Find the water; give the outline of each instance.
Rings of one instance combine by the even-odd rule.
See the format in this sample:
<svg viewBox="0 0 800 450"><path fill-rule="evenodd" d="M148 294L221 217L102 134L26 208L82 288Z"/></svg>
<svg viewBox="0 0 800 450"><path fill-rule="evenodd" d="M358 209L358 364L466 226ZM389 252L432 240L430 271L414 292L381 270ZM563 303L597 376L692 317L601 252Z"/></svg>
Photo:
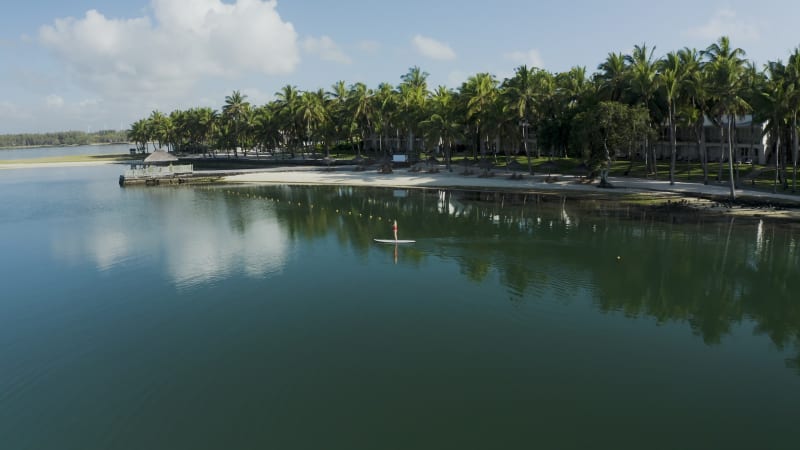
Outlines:
<svg viewBox="0 0 800 450"><path fill-rule="evenodd" d="M0 148L0 160L15 160L39 158L68 156L79 155L96 155L119 154L129 154L130 144L111 144L106 145L71 146L65 147L42 147L6 149Z"/></svg>
<svg viewBox="0 0 800 450"><path fill-rule="evenodd" d="M497 195L345 188L243 187L117 188L116 180L124 166L12 170L0 172L0 270L3 286L0 301L0 440L7 449L266 448L665 448L795 448L800 434L800 324L798 227L753 221L720 221L676 215L662 217L601 203ZM417 239L414 246L377 245L371 239L391 235L391 219L398 219L401 238Z"/></svg>

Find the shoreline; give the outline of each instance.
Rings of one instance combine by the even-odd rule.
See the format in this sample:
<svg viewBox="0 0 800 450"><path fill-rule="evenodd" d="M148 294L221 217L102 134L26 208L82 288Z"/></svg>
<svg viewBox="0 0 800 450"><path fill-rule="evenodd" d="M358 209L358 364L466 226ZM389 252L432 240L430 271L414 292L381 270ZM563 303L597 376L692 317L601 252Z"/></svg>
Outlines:
<svg viewBox="0 0 800 450"><path fill-rule="evenodd" d="M239 170L218 170L196 171L195 175L208 175L220 180L213 183L257 184L320 185L395 188L475 190L552 195L564 195L569 197L623 202L635 205L690 211L706 214L758 219L763 218L796 222L800 222L800 196L736 188L737 203L728 205L729 187L722 185L680 182L670 185L668 181L618 177L610 177L613 189L599 188L596 180L588 181L576 176L556 174L548 176L516 172L522 178L511 180L511 172L496 169L488 178L477 174L467 175L458 169L450 173L441 167L438 172L414 171L407 169L396 169L393 173L383 174L374 169L358 171L349 166L322 168L318 166L294 166ZM81 167L125 163L117 161L35 162L12 162L0 162L0 170Z"/></svg>
<svg viewBox="0 0 800 450"><path fill-rule="evenodd" d="M105 142L101 143L73 144L61 144L43 145L21 146L0 147L0 151L7 150L36 149L37 148L69 148L85 146L100 146L123 145L130 145L130 142Z"/></svg>
<svg viewBox="0 0 800 450"><path fill-rule="evenodd" d="M447 172L441 169L438 173L412 172L402 169L390 174L381 174L375 170L355 171L351 169L327 170L316 167L295 167L264 169L248 173L224 176L220 182L243 184L342 185L365 187L434 189L479 190L550 195L559 194L575 198L585 198L623 202L656 208L673 208L707 214L749 218L764 218L800 222L800 196L773 193L736 188L737 204L728 205L729 187L724 185L706 185L688 182L677 182L671 186L668 181L614 177L610 178L613 188L599 188L597 181L587 181L575 176L555 174L551 176L523 174L521 179L510 179L510 174L503 171L495 171L493 176L465 175L459 171Z"/></svg>
<svg viewBox="0 0 800 450"><path fill-rule="evenodd" d="M53 168L76 167L81 167L96 166L114 164L122 164L117 161L85 161L71 162L65 161L63 162L58 162L18 163L11 162L7 163L0 162L0 170L27 169L42 169Z"/></svg>

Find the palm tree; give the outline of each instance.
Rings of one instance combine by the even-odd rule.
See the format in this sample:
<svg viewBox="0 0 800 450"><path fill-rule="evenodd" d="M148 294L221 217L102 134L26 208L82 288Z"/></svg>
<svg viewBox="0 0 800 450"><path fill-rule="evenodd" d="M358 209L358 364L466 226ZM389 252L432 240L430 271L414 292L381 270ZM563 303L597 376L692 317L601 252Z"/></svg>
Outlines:
<svg viewBox="0 0 800 450"><path fill-rule="evenodd" d="M710 82L709 93L715 99L721 128L723 116L727 116L729 172L730 178L730 194L731 200L735 200L735 188L733 164L733 136L735 115L745 111L749 107L742 97L742 76L744 68L744 62L742 58L745 54L743 50L739 48L732 49L728 37L724 36L707 48L704 53L708 59L709 68L711 77Z"/></svg>
<svg viewBox="0 0 800 450"><path fill-rule="evenodd" d="M687 98L684 104L684 113L688 122L693 126L696 138L698 154L703 170L703 178L704 184L708 185L708 158L706 142L705 125L709 104L707 89L708 83L708 74L699 51L686 47L678 52L685 73L686 91Z"/></svg>
<svg viewBox="0 0 800 450"><path fill-rule="evenodd" d="M486 129L491 119L493 108L499 94L498 87L498 81L494 76L488 73L479 73L468 79L462 86L462 92L466 97L467 114L466 118L473 123L481 153L481 158L485 159L486 148L489 140L489 136Z"/></svg>
<svg viewBox="0 0 800 450"><path fill-rule="evenodd" d="M361 157L361 149L365 144L367 135L371 129L374 116L374 112L373 108L374 104L371 98L373 94L364 83L357 83L350 87L349 97L351 102L351 107L352 121L359 135L361 143L358 146L358 157Z"/></svg>
<svg viewBox="0 0 800 450"><path fill-rule="evenodd" d="M462 137L463 124L457 120L455 106L455 93L451 90L443 86L439 86L433 95L429 104L428 112L429 116L420 123L420 127L424 132L428 141L436 145L443 145L445 152L445 161L447 170L451 171L451 163L452 151L456 140Z"/></svg>
<svg viewBox="0 0 800 450"><path fill-rule="evenodd" d="M254 136L259 146L264 150L268 149L273 150L279 147L282 142L283 138L280 127L277 110L272 103L256 108L253 112L253 119L255 124L254 131Z"/></svg>
<svg viewBox="0 0 800 450"><path fill-rule="evenodd" d="M764 114L766 121L766 126L764 132L774 136L775 153L774 151L775 165L775 177L774 181L773 192L776 192L779 179L780 168L781 148L781 137L786 124L786 119L789 109L789 97L786 91L786 68L780 61L768 63L766 67L768 78L764 86L758 99L760 104L758 110Z"/></svg>
<svg viewBox="0 0 800 450"><path fill-rule="evenodd" d="M640 46L636 45L631 55L628 55L624 58L630 67L630 79L629 92L633 95L634 103L639 103L650 111L651 122L653 116L651 103L658 88L658 81L656 64L653 58L655 47L648 50L646 43ZM649 161L648 155L649 145L648 140L644 139L644 154L646 167ZM651 168L656 175L657 173L657 167L655 155L655 150L653 147L652 164Z"/></svg>
<svg viewBox="0 0 800 450"><path fill-rule="evenodd" d="M569 71L556 74L554 92L552 99L556 104L555 111L557 115L555 120L556 124L557 141L562 150L562 156L568 157L569 153L573 122L579 113L586 110L595 103L596 96L586 74L586 68L582 66L574 66Z"/></svg>
<svg viewBox="0 0 800 450"><path fill-rule="evenodd" d="M210 147L209 143L213 138L213 137L216 132L219 118L219 114L217 111L207 107L197 109L197 118L199 129L200 141L203 146L204 152Z"/></svg>
<svg viewBox="0 0 800 450"><path fill-rule="evenodd" d="M600 86L601 97L603 100L620 101L624 92L628 89L629 73L626 58L622 53L609 53L605 61L598 66L598 70L602 71L598 75Z"/></svg>
<svg viewBox="0 0 800 450"><path fill-rule="evenodd" d="M351 116L347 109L349 91L344 80L339 80L331 86L332 91L327 92L331 99L329 113L333 126L333 132L338 145L342 140L349 140L350 136L349 134L351 127Z"/></svg>
<svg viewBox="0 0 800 450"><path fill-rule="evenodd" d="M181 150L185 144L187 139L187 129L186 112L181 110L174 110L169 114L165 132L168 149L174 152L177 152Z"/></svg>
<svg viewBox="0 0 800 450"><path fill-rule="evenodd" d="M308 142L312 148L316 148L316 141L319 131L324 125L327 118L327 111L324 104L325 99L324 90L320 96L317 93L305 91L300 96L297 113L304 127L304 142Z"/></svg>
<svg viewBox="0 0 800 450"><path fill-rule="evenodd" d="M530 69L525 65L518 66L513 77L505 82L503 88L503 97L505 101L504 110L512 113L519 123L522 131L522 139L524 151L527 157L529 173L533 175L533 171L530 152L528 148L528 129L532 122L536 110L537 88L536 77L538 69Z"/></svg>
<svg viewBox="0 0 800 450"><path fill-rule="evenodd" d="M792 119L791 131L792 139L793 171L793 176L792 191L796 193L797 189L798 155L800 145L798 142L798 113L800 113L800 47L796 47L788 59L787 72L791 85L788 94L789 108Z"/></svg>
<svg viewBox="0 0 800 450"><path fill-rule="evenodd" d="M164 114L157 110L153 110L147 121L147 126L148 140L154 141L154 151L157 142L159 150L162 147L163 143L167 141L168 135L168 119Z"/></svg>
<svg viewBox="0 0 800 450"><path fill-rule="evenodd" d="M300 104L300 94L296 87L291 85L286 85L280 91L275 94L275 106L277 110L277 118L280 125L281 133L284 142L284 147L289 148L294 157L295 145L300 141L302 126L299 125L298 116L298 112Z"/></svg>
<svg viewBox="0 0 800 450"><path fill-rule="evenodd" d="M408 134L407 151L410 158L414 152L414 140L415 132L420 120L425 103L429 95L427 84L428 73L423 71L419 67L415 66L410 68L408 72L400 78L402 81L398 88L398 106L399 122L405 125L406 130Z"/></svg>
<svg viewBox="0 0 800 450"><path fill-rule="evenodd" d="M143 152L146 150L148 139L149 141L148 132L148 124L146 119L140 119L133 123L127 133L128 139L134 142L138 151Z"/></svg>
<svg viewBox="0 0 800 450"><path fill-rule="evenodd" d="M234 156L238 157L237 149L242 146L240 133L240 129L245 121L250 109L250 104L245 100L247 96L242 94L236 89L231 95L225 97L225 104L223 107L223 116L233 124L233 136Z"/></svg>
<svg viewBox="0 0 800 450"><path fill-rule="evenodd" d="M658 63L659 69L658 75L660 80L659 84L665 94L668 110L668 121L670 137L670 151L671 157L669 178L671 186L675 183L675 170L677 149L676 138L676 101L682 93L685 76L685 69L678 54L674 52L670 52Z"/></svg>
<svg viewBox="0 0 800 450"><path fill-rule="evenodd" d="M385 155L383 144L384 135L392 125L393 114L395 111L396 93L391 85L387 83L381 83L372 97L373 101L373 109L375 113L375 127L378 132L379 144L379 149L381 153Z"/></svg>

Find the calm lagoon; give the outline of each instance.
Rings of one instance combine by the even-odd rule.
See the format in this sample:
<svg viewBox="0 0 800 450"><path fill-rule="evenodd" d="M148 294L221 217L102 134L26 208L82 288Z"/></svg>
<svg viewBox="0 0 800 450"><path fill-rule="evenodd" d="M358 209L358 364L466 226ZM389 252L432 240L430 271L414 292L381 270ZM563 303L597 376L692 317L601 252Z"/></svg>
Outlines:
<svg viewBox="0 0 800 450"><path fill-rule="evenodd" d="M95 155L128 154L132 144L110 144L108 145L61 146L45 147L19 148L0 148L0 160L13 160L81 155Z"/></svg>
<svg viewBox="0 0 800 450"><path fill-rule="evenodd" d="M795 449L800 435L800 231L797 225L673 215L657 216L607 203L478 193L333 187L235 186L120 189L116 183L124 165L10 170L0 172L0 441L9 449L430 448L655 448ZM391 236L391 218L399 221L401 238L418 240L413 246L377 245L371 239Z"/></svg>

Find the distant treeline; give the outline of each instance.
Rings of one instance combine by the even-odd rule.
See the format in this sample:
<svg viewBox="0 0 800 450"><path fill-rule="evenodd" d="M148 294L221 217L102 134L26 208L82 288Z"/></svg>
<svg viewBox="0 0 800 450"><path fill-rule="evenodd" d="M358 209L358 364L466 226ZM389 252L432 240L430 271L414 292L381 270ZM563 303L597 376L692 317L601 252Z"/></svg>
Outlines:
<svg viewBox="0 0 800 450"><path fill-rule="evenodd" d="M90 133L79 131L71 131L47 133L35 133L13 134L0 135L0 148L19 147L50 146L62 146L117 143L128 141L126 131L104 130Z"/></svg>

